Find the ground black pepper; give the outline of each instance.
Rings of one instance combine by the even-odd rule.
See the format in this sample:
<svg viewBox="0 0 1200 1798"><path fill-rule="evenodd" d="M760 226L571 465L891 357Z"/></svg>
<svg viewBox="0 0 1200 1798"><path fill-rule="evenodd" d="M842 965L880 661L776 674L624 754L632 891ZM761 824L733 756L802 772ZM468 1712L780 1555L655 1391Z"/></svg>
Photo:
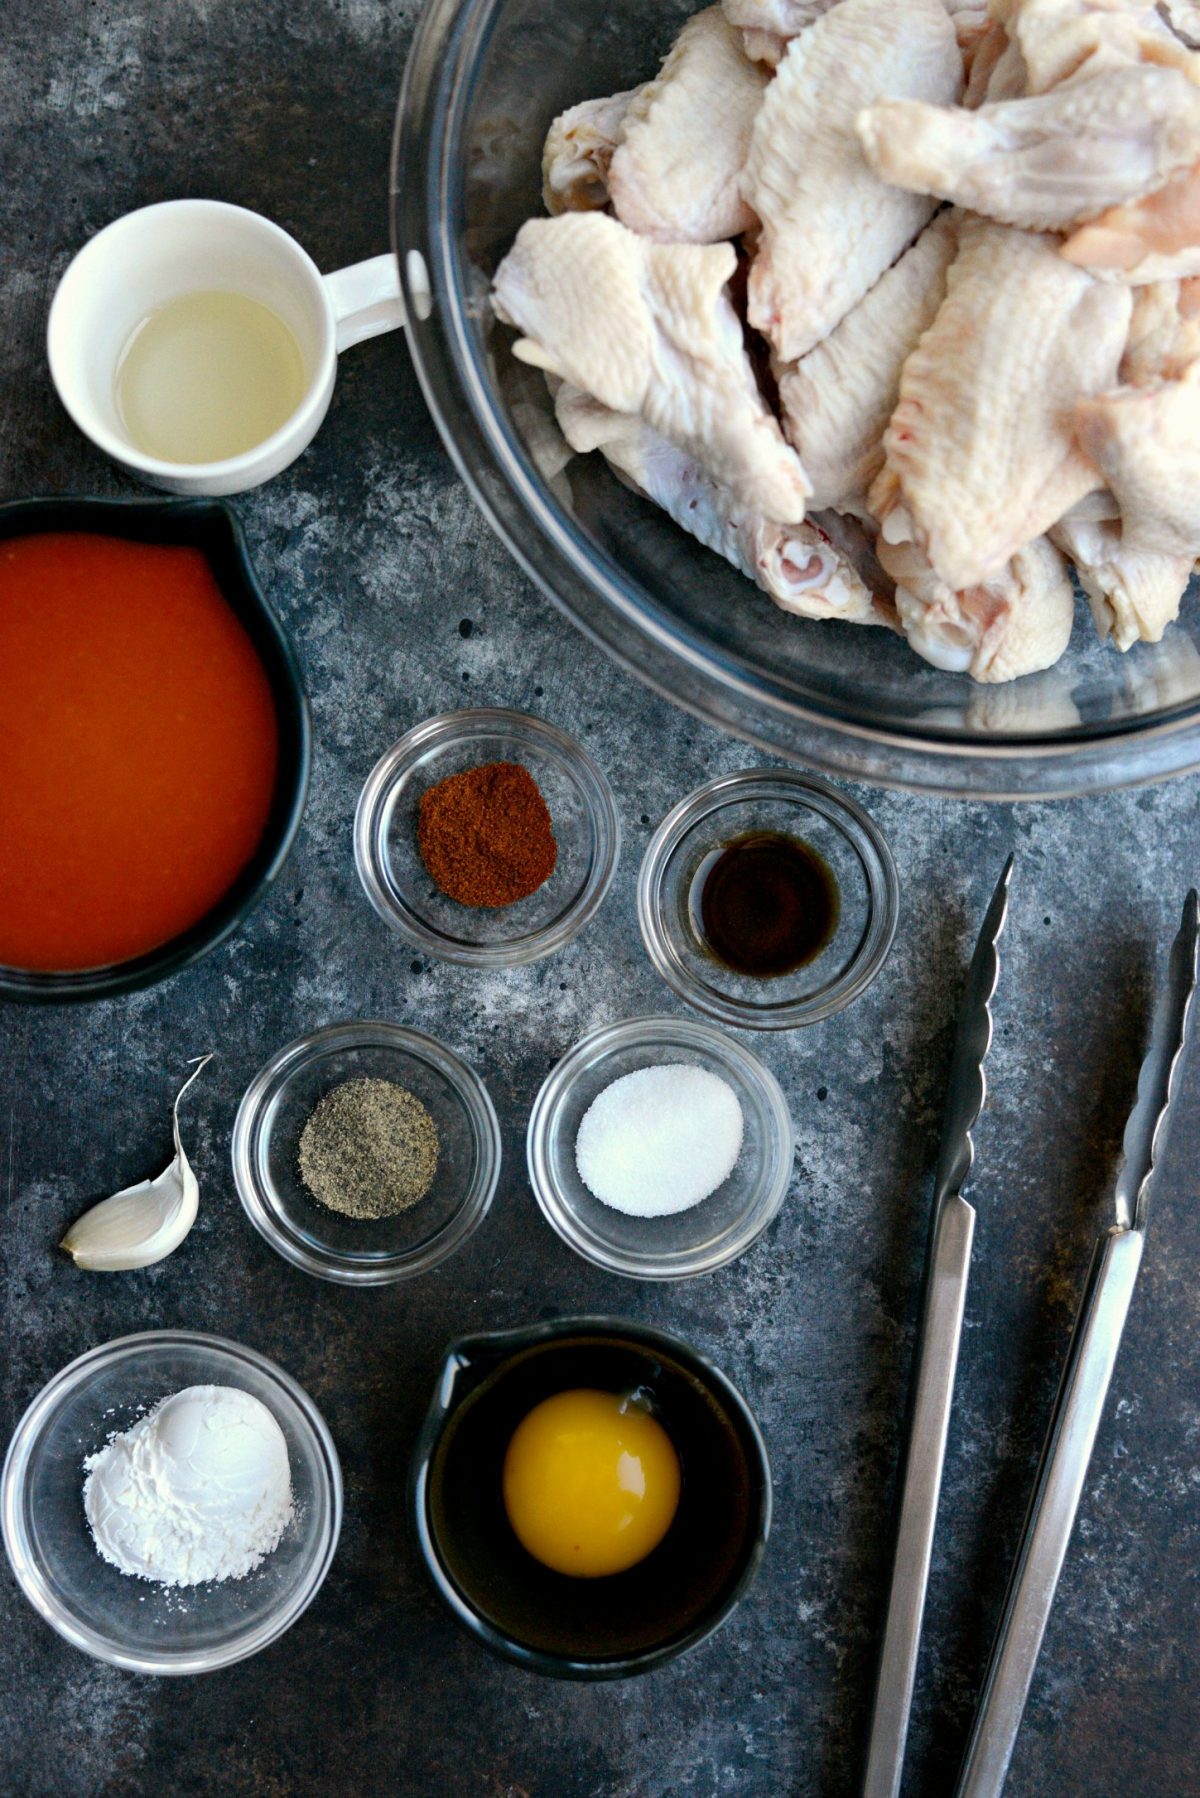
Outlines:
<svg viewBox="0 0 1200 1798"><path fill-rule="evenodd" d="M376 1220L396 1215L417 1204L429 1190L437 1168L439 1135L430 1111L411 1092L393 1082L376 1078L353 1078L333 1087L318 1103L301 1132L298 1159L301 1178L313 1197L325 1207L355 1219Z"/></svg>

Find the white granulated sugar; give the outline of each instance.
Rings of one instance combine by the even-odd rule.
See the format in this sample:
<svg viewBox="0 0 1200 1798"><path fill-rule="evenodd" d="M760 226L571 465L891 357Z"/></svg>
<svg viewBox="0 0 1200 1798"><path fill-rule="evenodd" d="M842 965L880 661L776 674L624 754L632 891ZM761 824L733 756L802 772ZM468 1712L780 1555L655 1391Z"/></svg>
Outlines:
<svg viewBox="0 0 1200 1798"><path fill-rule="evenodd" d="M168 1397L85 1461L84 1509L99 1554L122 1572L172 1588L246 1576L275 1548L294 1513L286 1438L271 1411L254 1396L238 1388L207 1385L190 1387Z"/></svg>
<svg viewBox="0 0 1200 1798"><path fill-rule="evenodd" d="M583 1183L603 1204L629 1215L649 1218L684 1212L713 1193L731 1174L741 1150L744 1122L738 1096L725 1080L705 1069L684 1063L645 1068L617 1078L599 1094L584 1116L576 1140L576 1164Z"/></svg>

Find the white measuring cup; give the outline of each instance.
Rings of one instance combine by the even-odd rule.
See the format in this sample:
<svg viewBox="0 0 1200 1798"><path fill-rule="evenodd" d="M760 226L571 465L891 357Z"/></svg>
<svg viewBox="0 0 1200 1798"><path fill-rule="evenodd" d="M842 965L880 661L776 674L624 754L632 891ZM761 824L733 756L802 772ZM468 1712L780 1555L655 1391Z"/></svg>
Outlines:
<svg viewBox="0 0 1200 1798"><path fill-rule="evenodd" d="M241 207L209 200L176 200L152 205L119 218L92 238L71 262L57 289L49 314L47 344L52 377L62 403L80 430L109 457L143 481L173 493L216 496L243 492L273 477L304 451L323 421L333 393L338 352L406 323L395 257L387 253L324 276L298 242L274 222ZM236 293L268 306L290 330L300 350L307 376L304 396L286 422L254 448L223 460L203 463L172 462L143 453L130 439L118 411L116 388L119 359L134 330L152 311L186 294L214 288Z"/></svg>

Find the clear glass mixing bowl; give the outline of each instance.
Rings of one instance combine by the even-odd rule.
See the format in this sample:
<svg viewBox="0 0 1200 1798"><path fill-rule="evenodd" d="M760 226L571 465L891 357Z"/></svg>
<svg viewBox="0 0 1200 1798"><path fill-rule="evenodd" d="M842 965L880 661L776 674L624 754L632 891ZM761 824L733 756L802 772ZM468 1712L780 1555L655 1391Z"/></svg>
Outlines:
<svg viewBox="0 0 1200 1798"><path fill-rule="evenodd" d="M840 774L942 794L1000 798L1061 795L1150 781L1200 765L1200 613L1193 596L1160 645L1140 645L1124 657L1098 641L1082 600L1069 654L1058 668L1005 687L984 687L929 667L891 633L789 618L731 568L618 483L595 455L576 459L548 482L535 461L555 431L543 380L510 357L511 332L494 324L487 301L491 275L523 220L541 212L540 154L547 125L568 104L633 86L650 76L692 3L615 0L601 8L533 0L429 0L417 31L400 102L393 160L393 228L408 308L410 345L425 393L450 452L484 512L526 571L607 651L666 696L762 747Z"/></svg>
<svg viewBox="0 0 1200 1798"><path fill-rule="evenodd" d="M319 1411L297 1382L263 1354L219 1337L181 1330L162 1330L127 1336L89 1350L55 1375L31 1403L12 1436L0 1481L0 1525L13 1574L29 1602L66 1641L105 1662L143 1674L182 1675L215 1671L261 1651L291 1627L315 1597L333 1561L342 1517L342 1480L337 1452ZM247 1391L270 1409L287 1440L295 1515L275 1550L246 1577L177 1589L126 1576L99 1556L89 1531L83 1507L84 1459L159 1400L190 1385L226 1385Z"/></svg>

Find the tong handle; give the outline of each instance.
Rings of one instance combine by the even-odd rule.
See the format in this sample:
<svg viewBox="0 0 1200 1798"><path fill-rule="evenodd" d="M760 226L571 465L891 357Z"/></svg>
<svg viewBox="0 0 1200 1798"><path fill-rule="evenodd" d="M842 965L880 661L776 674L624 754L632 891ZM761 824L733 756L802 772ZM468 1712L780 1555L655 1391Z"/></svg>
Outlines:
<svg viewBox="0 0 1200 1798"><path fill-rule="evenodd" d="M1143 1252L1144 1236L1140 1230L1115 1228L1098 1239L1043 1451L1031 1502L956 1791L956 1798L998 1798L1004 1783L1089 1466Z"/></svg>
<svg viewBox="0 0 1200 1798"><path fill-rule="evenodd" d="M870 1734L863 1798L894 1798L899 1790L916 1670L965 1303L975 1219L974 1209L958 1195L942 1200L935 1215L927 1264L924 1307L915 1373L907 1452L903 1470L895 1553Z"/></svg>

